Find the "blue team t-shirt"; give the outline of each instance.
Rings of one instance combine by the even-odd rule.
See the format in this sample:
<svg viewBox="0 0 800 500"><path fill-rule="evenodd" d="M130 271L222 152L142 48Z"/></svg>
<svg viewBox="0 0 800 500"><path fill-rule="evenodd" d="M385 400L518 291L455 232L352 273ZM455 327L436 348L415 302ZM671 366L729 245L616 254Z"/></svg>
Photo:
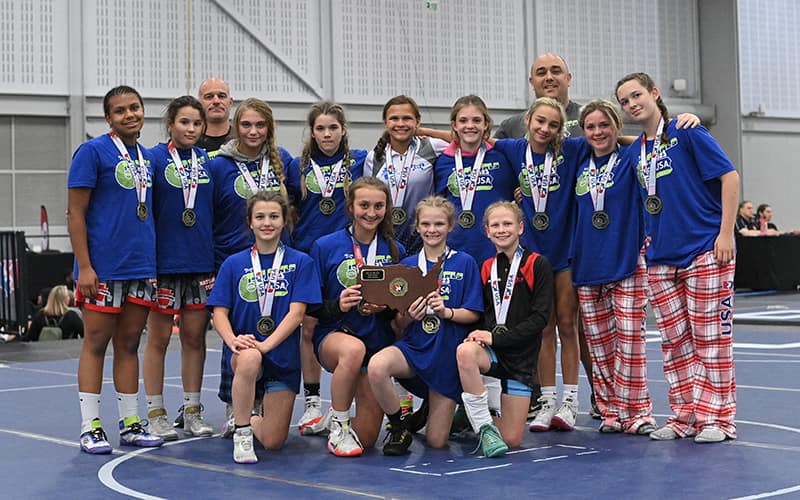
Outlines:
<svg viewBox="0 0 800 500"><path fill-rule="evenodd" d="M496 254L495 247L487 237L483 225L483 216L487 207L494 202L504 200L508 201L513 200L513 193L516 186L516 179L513 169L504 154L487 143L486 151L477 184L471 210L475 216L475 225L466 229L457 224L448 237L448 246L470 254L478 263ZM442 154L437 161L434 169L435 192L445 197L455 205L457 215L462 212L455 161L456 144L451 144ZM476 158L474 154L463 154L462 160L465 173L469 176Z"/></svg>
<svg viewBox="0 0 800 500"><path fill-rule="evenodd" d="M698 256L713 249L714 243L719 234L722 212L720 176L736 169L706 128L701 126L690 129L676 129L674 118L665 129L669 140L659 148L656 171L656 194L662 199L662 211L655 215L645 213L646 232L652 239L646 254L648 265L663 264L685 268ZM641 200L647 197L647 179L640 165L640 138L628 148L627 155L631 156L637 168ZM649 164L654 140L647 140L646 145L646 160Z"/></svg>
<svg viewBox="0 0 800 500"><path fill-rule="evenodd" d="M204 150L196 147L177 150L188 176L192 150L196 153L198 168L198 183L194 206L196 216L195 225L188 227L183 224L182 215L185 208L183 189L180 175L165 143L161 143L150 149L154 167L153 200L154 217L156 226L157 268L159 275L172 274L189 274L210 273L214 271L214 256L212 236L213 210L213 182L205 168L208 158Z"/></svg>
<svg viewBox="0 0 800 500"><path fill-rule="evenodd" d="M247 200L252 194L250 187L242 176L235 160L227 156L217 155L207 163L207 170L211 176L214 186L214 214L213 235L215 259L215 268L219 267L226 257L251 246L254 242L253 232L249 230L246 220L246 212ZM258 182L257 176L261 166L261 160L242 163L251 174L255 182ZM284 149L279 147L279 153L285 170L293 159L290 153ZM273 184L266 190L276 190L280 188L279 184L273 178Z"/></svg>
<svg viewBox="0 0 800 500"><path fill-rule="evenodd" d="M304 252L310 251L312 244L320 237L343 228L347 225L348 219L345 203L344 183L340 180L335 186L332 197L336 204L334 212L326 216L320 210L320 202L322 198L322 189L318 184L314 170L310 163L300 172L301 157L297 157L291 163L287 170L286 183L287 189L293 199L293 203L297 208L299 218L292 234L292 245ZM324 175L328 176L337 163L343 158L345 152L341 151L332 156L326 156L320 152L316 154L312 153L311 157L319 166ZM351 183L362 175L363 165L367 152L363 150L351 150L350 155L349 175ZM306 198L302 200L301 181L301 176L305 177L307 193Z"/></svg>
<svg viewBox="0 0 800 500"><path fill-rule="evenodd" d="M317 266L322 285L323 300L338 300L343 289L356 284L357 274L353 243L348 227L322 237L312 244L311 255ZM368 356L391 344L394 340L394 334L388 322L383 321L376 315L361 315L355 307L336 319L319 321L313 333L313 340L315 351L319 356L319 346L326 335L334 331L345 331L359 337L365 344ZM389 244L383 237L378 235L375 265L393 265ZM368 255L369 243L358 243L365 261ZM401 244L397 243L400 260L404 257L405 251Z"/></svg>
<svg viewBox="0 0 800 500"><path fill-rule="evenodd" d="M138 201L134 178L131 174L126 161L107 133L83 143L74 153L68 176L68 188L90 188L92 192L85 216L88 248L91 263L100 281L130 280L156 277L156 248L152 198L152 183L153 169L151 155L147 149L140 146L147 171L147 193L146 204L149 214L143 222L136 217ZM126 146L129 156L138 165L137 147ZM74 273L78 277L77 262Z"/></svg>
<svg viewBox="0 0 800 500"><path fill-rule="evenodd" d="M520 239L523 247L545 256L551 264L554 272L569 268L572 242L576 213L574 193L575 183L575 163L568 160L580 154L581 148L589 148L582 138L571 138L564 140L560 151L553 161L545 212L549 216L550 224L545 230L534 229L533 220L536 212L534 208L533 195L526 170L526 152L529 146L527 139L501 139L496 141L495 147L507 156L513 167L517 183L522 193L522 201L521 208L525 217L525 229ZM536 190L543 181L544 174L545 154L532 153L535 175Z"/></svg>
<svg viewBox="0 0 800 500"><path fill-rule="evenodd" d="M593 226L592 219L595 209L592 201L589 168L592 149L586 148L575 160L578 166L574 195L577 202L577 221L574 235L572 265L573 284L586 286L611 283L627 278L634 273L645 236L642 204L638 194L635 166L625 154L625 148L620 148L614 166L605 180L604 211L609 215L609 226L602 230ZM610 167L611 154L595 158L595 166L600 177L604 176Z"/></svg>
<svg viewBox="0 0 800 500"><path fill-rule="evenodd" d="M439 331L430 335L423 330L421 321L414 321L407 327L402 338L394 344L402 353L419 378L429 387L448 398L459 401L462 392L456 359L456 350L474 325L467 325L441 319ZM453 308L464 308L480 313L484 310L480 272L474 259L466 253L454 251L444 262L441 276L442 284L440 291L446 307ZM401 263L408 266L418 267L418 255L413 255L404 259ZM431 269L435 263L426 260L427 271ZM416 395L424 398L423 394Z"/></svg>
<svg viewBox="0 0 800 500"><path fill-rule="evenodd" d="M261 315L259 301L255 285L249 248L231 256L224 261L217 275L215 283L206 305L210 310L214 307L226 307L229 311L228 317L235 335L252 334L261 342L266 338L257 331L256 327ZM321 303L319 279L315 265L309 256L289 247L285 247L285 253L280 268L271 315L277 326L288 313L291 303L317 304ZM299 326L289 337L265 355L267 365L273 370L265 376L283 381L298 393L300 380L300 331ZM259 259L262 269L270 274L275 254L259 254ZM225 356L232 353L226 344L223 348Z"/></svg>

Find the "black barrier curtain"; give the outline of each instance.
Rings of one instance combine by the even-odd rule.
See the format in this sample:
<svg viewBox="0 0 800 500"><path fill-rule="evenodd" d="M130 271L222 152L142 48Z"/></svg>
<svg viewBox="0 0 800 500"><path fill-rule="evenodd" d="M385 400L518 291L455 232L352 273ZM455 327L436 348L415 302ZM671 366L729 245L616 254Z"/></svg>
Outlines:
<svg viewBox="0 0 800 500"><path fill-rule="evenodd" d="M25 322L25 291L24 274L22 268L25 249L25 241L24 232L0 232L0 286L0 325L6 333L20 332Z"/></svg>

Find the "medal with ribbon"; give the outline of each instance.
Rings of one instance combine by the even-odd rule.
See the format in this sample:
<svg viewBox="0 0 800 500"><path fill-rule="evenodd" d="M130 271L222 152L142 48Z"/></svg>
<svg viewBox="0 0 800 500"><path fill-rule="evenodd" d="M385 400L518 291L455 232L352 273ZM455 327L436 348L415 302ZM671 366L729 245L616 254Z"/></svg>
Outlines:
<svg viewBox="0 0 800 500"><path fill-rule="evenodd" d="M663 207L662 199L656 194L657 160L661 143L661 137L664 126L664 120L661 118L655 135L649 164L646 157L646 133L642 134L640 145L640 166L643 178L646 179L647 191L647 197L645 201L645 208L648 213L652 215L656 215L660 213Z"/></svg>
<svg viewBox="0 0 800 500"><path fill-rule="evenodd" d="M258 181L255 181L252 174L245 163L239 162L235 162L239 171L247 184L251 191L251 195L255 194L259 191L267 189L271 185L277 182L274 173L270 167L270 163L265 155L260 162L260 168L257 175Z"/></svg>
<svg viewBox="0 0 800 500"><path fill-rule="evenodd" d="M604 201L606 190L606 185L611 177L612 172L617 162L617 151L614 151L606 164L606 167L601 174L595 164L594 155L590 155L590 160L588 172L588 180L591 197L594 209L591 220L593 227L599 230L606 229L610 223L610 218L608 214L604 209Z"/></svg>
<svg viewBox="0 0 800 500"><path fill-rule="evenodd" d="M472 209L474 200L486 150L485 144L482 143L475 157L474 163L469 174L465 173L461 149L457 149L455 155L455 170L462 209L458 216L458 223L463 229L468 229L474 226L476 222L476 217Z"/></svg>
<svg viewBox="0 0 800 500"><path fill-rule="evenodd" d="M518 246L511 262L504 289L501 296L499 284L497 257L492 264L490 279L490 284L492 292L496 324L492 330L492 335L501 335L506 333L510 330L505 324L507 319L516 276L520 266L523 254L522 246Z"/></svg>
<svg viewBox="0 0 800 500"><path fill-rule="evenodd" d="M126 162L126 166L130 174L134 180L137 199L136 213L137 217L140 221L146 221L148 214L148 209L146 203L148 174L146 165L145 165L141 150L137 142L136 146L138 161L138 165L130 156L125 145L115 132L111 131L109 135L119 152Z"/></svg>
<svg viewBox="0 0 800 500"><path fill-rule="evenodd" d="M371 266L376 265L377 243L378 238L377 231L369 245L368 251L366 259L364 257L359 243L355 238L352 226L347 229L349 230L353 247L353 253L356 267L358 272L365 265L369 265ZM363 315L366 315L362 302L358 306L358 312Z"/></svg>
<svg viewBox="0 0 800 500"><path fill-rule="evenodd" d="M168 144L168 150L180 179L182 188L184 203L184 209L182 213L182 222L185 227L192 227L196 221L196 213L194 209L198 185L199 170L197 156L193 148L191 150L191 162L189 165L188 172L181 159L176 146L171 140Z"/></svg>
<svg viewBox="0 0 800 500"><path fill-rule="evenodd" d="M428 334L434 334L439 331L441 324L441 319L436 315L431 307L426 307L426 314L421 321L423 331ZM437 293L441 294L443 282L443 278L445 263L450 256L456 252L445 247L442 257L442 263L437 282ZM418 253L418 267L425 277L428 271L427 266L427 260L425 254L424 248Z"/></svg>
<svg viewBox="0 0 800 500"><path fill-rule="evenodd" d="M526 150L526 154L525 171L531 192L531 196L535 212L532 223L535 230L544 231L550 226L550 219L546 211L553 161L553 153L550 149L546 152L543 170L541 177L537 174L537 170L534 164L532 151L529 145ZM537 183L537 178L541 181Z"/></svg>
<svg viewBox="0 0 800 500"><path fill-rule="evenodd" d="M261 315L256 326L258 332L265 336L269 335L276 329L276 322L271 316L275 293L277 286L277 281L285 251L284 245L280 242L275 253L273 263L268 276L266 276L261 267L259 254L256 245L253 246L250 253L252 269L258 297Z"/></svg>
<svg viewBox="0 0 800 500"><path fill-rule="evenodd" d="M393 207L391 211L391 220L394 225L402 225L408 220L407 212L402 208L404 202L414 156L419 141L415 138L409 146L403 159L402 164L399 170L395 167L392 154L393 152L391 145L388 144L385 151L387 178L393 202Z"/></svg>
<svg viewBox="0 0 800 500"><path fill-rule="evenodd" d="M312 159L310 159L311 166L318 186L319 186L322 198L319 203L320 212L324 215L329 215L333 214L336 208L336 202L333 197L333 194L336 186L340 181L341 174L344 170L343 167L343 160L339 160L331 169L327 178L325 176L320 166Z"/></svg>

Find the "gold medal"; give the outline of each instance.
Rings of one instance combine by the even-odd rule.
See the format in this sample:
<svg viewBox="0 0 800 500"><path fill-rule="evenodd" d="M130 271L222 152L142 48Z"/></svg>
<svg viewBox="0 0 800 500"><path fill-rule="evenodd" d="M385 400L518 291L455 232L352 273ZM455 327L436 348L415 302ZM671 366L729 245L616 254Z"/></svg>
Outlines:
<svg viewBox="0 0 800 500"><path fill-rule="evenodd" d="M509 328L507 326L498 324L499 325L494 325L496 326L492 328L492 334L495 335L504 335L508 333L509 332Z"/></svg>
<svg viewBox="0 0 800 500"><path fill-rule="evenodd" d="M325 215L330 215L335 212L336 206L336 201L332 198L327 198L323 197L319 203L319 208L321 213Z"/></svg>
<svg viewBox="0 0 800 500"><path fill-rule="evenodd" d="M662 209L663 205L661 198L657 195L648 195L645 201L645 207L646 211L652 215L655 215L660 213Z"/></svg>
<svg viewBox="0 0 800 500"><path fill-rule="evenodd" d="M261 334L265 336L270 335L274 331L276 326L275 321L271 317L267 316L262 316L259 320L257 324L257 331Z"/></svg>
<svg viewBox="0 0 800 500"><path fill-rule="evenodd" d="M424 317L421 321L423 331L428 334L434 334L438 332L441 325L441 321L439 317L435 315L429 314Z"/></svg>
<svg viewBox="0 0 800 500"><path fill-rule="evenodd" d="M185 227L191 227L195 225L196 221L196 212L191 208L186 208L182 213L182 221Z"/></svg>
<svg viewBox="0 0 800 500"><path fill-rule="evenodd" d="M407 220L407 214L405 210L401 207L393 207L391 211L391 220L393 225L400 225L404 224Z"/></svg>
<svg viewBox="0 0 800 500"><path fill-rule="evenodd" d="M475 214L470 210L464 210L459 214L458 219L458 225L467 230L475 225L476 219Z"/></svg>
<svg viewBox="0 0 800 500"><path fill-rule="evenodd" d="M536 230L543 231L549 227L550 223L550 218L546 213L542 212L537 212L533 219L533 225Z"/></svg>
<svg viewBox="0 0 800 500"><path fill-rule="evenodd" d="M591 219L593 227L599 230L606 229L610 223L610 219L608 213L604 211L600 210L594 212Z"/></svg>
<svg viewBox="0 0 800 500"><path fill-rule="evenodd" d="M139 202L137 205L136 214L137 214L137 218L141 221L145 221L147 218L148 214L148 210L147 206L143 203Z"/></svg>

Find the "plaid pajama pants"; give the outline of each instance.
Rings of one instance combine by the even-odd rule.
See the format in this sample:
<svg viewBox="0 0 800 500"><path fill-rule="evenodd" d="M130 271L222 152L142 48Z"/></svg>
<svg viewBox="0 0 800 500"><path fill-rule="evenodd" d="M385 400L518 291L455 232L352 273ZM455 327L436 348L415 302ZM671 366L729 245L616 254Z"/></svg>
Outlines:
<svg viewBox="0 0 800 500"><path fill-rule="evenodd" d="M596 400L603 419L603 425L611 426L629 433L635 433L643 423L655 424L652 414L652 404L647 385L647 368L645 338L645 327L647 292L647 274L644 257L640 255L637 267L633 275L625 279L608 284L578 287L578 296L588 344L591 352L593 364L592 377Z"/></svg>
<svg viewBox="0 0 800 500"><path fill-rule="evenodd" d="M734 373L732 324L735 262L719 265L711 251L700 255L685 269L664 265L655 265L648 267L650 298L661 334L665 377L669 385L669 402L674 415L666 422L679 436L692 436L706 427L718 428L731 438L735 438L736 387Z"/></svg>

